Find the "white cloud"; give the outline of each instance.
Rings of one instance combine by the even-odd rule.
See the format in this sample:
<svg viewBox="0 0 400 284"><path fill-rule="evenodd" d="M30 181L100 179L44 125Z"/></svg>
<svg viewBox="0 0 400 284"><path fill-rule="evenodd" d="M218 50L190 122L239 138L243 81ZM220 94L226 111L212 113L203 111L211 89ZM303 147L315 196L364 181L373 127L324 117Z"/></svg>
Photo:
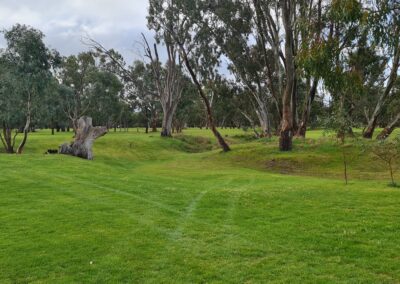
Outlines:
<svg viewBox="0 0 400 284"><path fill-rule="evenodd" d="M103 43L108 47L112 47L118 50L130 61L135 57L133 50L134 41L138 40L141 32L147 32L146 22L147 8L148 3L147 0L60 0L56 1L52 0L0 0L0 29L9 28L14 24L19 23L29 25L42 31L46 36L45 40L48 45L58 50L64 55L75 54L88 48L81 43L82 37L88 35ZM0 40L0 46L4 46L4 40Z"/></svg>

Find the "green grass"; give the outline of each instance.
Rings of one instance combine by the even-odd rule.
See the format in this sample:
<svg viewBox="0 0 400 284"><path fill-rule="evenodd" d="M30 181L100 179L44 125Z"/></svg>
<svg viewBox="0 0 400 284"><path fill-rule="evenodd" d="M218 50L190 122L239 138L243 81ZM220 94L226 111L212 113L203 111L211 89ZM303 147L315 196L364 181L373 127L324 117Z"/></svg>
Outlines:
<svg viewBox="0 0 400 284"><path fill-rule="evenodd" d="M30 135L25 153L21 156L0 154L0 283L258 283L262 282L291 283L400 283L400 209L400 190L386 186L389 181L385 169L370 156L359 154L356 148L350 150L350 184L345 186L341 177L342 169L340 148L319 131L312 132L306 141L296 140L292 153L281 153L276 150L276 140L253 140L240 130L221 130L232 145L233 151L221 154L208 130L188 130L174 139L161 139L157 133L148 135L135 131L110 133L95 142L95 161L89 161L58 155L43 155L45 151L71 139L70 133L58 133L52 137L46 129Z"/></svg>

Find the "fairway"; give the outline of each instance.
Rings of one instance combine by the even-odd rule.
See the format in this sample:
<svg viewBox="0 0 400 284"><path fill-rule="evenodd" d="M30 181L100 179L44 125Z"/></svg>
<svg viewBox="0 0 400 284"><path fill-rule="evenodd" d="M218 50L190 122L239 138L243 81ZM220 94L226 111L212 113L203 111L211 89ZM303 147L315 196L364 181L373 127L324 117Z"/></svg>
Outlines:
<svg viewBox="0 0 400 284"><path fill-rule="evenodd" d="M158 133L144 134L143 130L132 129L128 132L111 132L94 143L94 161L59 155L43 155L45 151L72 139L70 133L57 133L53 137L48 129L31 133L24 155L0 155L0 283L262 283L266 282L287 283L398 283L400 279L400 209L400 189L388 187L388 175L385 169L372 161L372 157L354 158L354 163L350 163L350 184L346 186L343 181L340 154L335 142L323 137L321 131L310 132L308 142L295 141L293 153L281 153L276 148L276 140L252 140L251 134L238 130L220 130L232 147L232 152L221 153L209 130L190 129L175 138L161 138ZM294 172L284 161L294 162L301 171Z"/></svg>

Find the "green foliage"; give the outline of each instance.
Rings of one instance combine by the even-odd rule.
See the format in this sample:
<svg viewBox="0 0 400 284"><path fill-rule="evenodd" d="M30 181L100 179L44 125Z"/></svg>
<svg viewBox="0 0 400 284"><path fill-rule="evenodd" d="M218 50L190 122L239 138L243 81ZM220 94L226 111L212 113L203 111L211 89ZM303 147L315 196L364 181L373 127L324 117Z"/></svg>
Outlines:
<svg viewBox="0 0 400 284"><path fill-rule="evenodd" d="M362 5L360 1L354 0L333 0L331 5L330 14L330 18L337 22L344 23L348 23L355 22L361 19L363 15L362 12Z"/></svg>
<svg viewBox="0 0 400 284"><path fill-rule="evenodd" d="M15 138L18 133L22 130L24 133L24 139L18 148L17 152L22 154L27 138L28 132L35 117L40 110L40 106L44 99L44 95L51 82L52 78L51 69L53 64L57 64L57 59L53 58L58 54L48 50L43 41L44 35L39 31L35 29L24 25L16 24L11 29L3 31L7 46L0 55L0 116L3 132L0 136L3 145L9 154L14 152ZM18 129L12 138L11 133L13 129Z"/></svg>

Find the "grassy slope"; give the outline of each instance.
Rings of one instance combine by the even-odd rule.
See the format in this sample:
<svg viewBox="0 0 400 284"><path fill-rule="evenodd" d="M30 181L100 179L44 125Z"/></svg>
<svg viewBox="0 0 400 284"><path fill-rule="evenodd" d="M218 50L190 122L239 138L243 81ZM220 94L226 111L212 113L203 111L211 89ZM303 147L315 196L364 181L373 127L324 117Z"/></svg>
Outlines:
<svg viewBox="0 0 400 284"><path fill-rule="evenodd" d="M234 130L222 131L233 144L232 153L222 154L217 150L189 154L212 147L204 137L211 137L208 131L192 130L186 132L187 136L176 139L160 139L157 134L147 135L139 133L111 133L96 142L94 162L63 156L42 155L44 151L68 139L68 134L49 135L45 132L34 133L29 139L25 155L19 156L0 155L0 282L88 283L145 282L263 282L267 280L278 282L377 282L398 283L400 279L399 203L400 191L386 186L384 169L371 165L371 157L357 159L352 168L352 176L367 176L369 181L354 179L347 188L337 177L341 172L340 154L333 143L314 140L307 144L297 140L294 153L284 154L275 151L276 142L254 141L245 142L241 132ZM288 166L292 161L304 170L297 172ZM282 174L278 172L299 174L303 176ZM314 132L310 136L319 137L320 133Z"/></svg>

